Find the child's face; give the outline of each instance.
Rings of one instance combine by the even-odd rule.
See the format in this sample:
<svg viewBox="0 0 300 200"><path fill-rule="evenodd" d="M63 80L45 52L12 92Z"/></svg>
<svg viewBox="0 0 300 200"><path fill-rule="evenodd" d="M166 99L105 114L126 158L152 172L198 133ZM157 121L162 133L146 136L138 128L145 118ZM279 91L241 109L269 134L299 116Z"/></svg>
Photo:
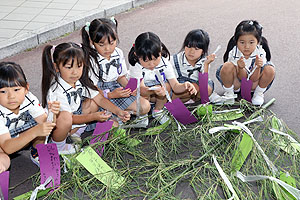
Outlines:
<svg viewBox="0 0 300 200"><path fill-rule="evenodd" d="M258 44L258 42L255 36L251 34L245 34L247 35L243 35L238 38L237 45L238 49L242 52L246 59L250 58L249 57L255 49Z"/></svg>
<svg viewBox="0 0 300 200"><path fill-rule="evenodd" d="M0 89L0 104L16 114L20 113L19 112L20 105L22 104L25 98L25 96L28 92L28 89L21 86L17 86L13 87L5 87Z"/></svg>
<svg viewBox="0 0 300 200"><path fill-rule="evenodd" d="M109 60L111 55L114 51L117 45L117 41L112 39L110 36L110 43L107 37L103 37L101 41L98 42L100 43L93 43L93 44L95 47L98 53L102 56Z"/></svg>
<svg viewBox="0 0 300 200"><path fill-rule="evenodd" d="M139 62L141 66L142 65L145 68L150 70L154 70L155 67L158 66L161 60L161 54L160 56L156 58L153 56L152 55L152 60L150 60L147 58L144 62L143 58L139 58Z"/></svg>
<svg viewBox="0 0 300 200"><path fill-rule="evenodd" d="M78 63L76 58L74 58L73 66L72 67L72 62L71 58L63 67L63 63L60 63L59 66L59 70L61 78L73 87L75 87L75 83L81 78L83 69L83 63Z"/></svg>
<svg viewBox="0 0 300 200"><path fill-rule="evenodd" d="M186 46L184 49L185 53L185 55L187 59L190 63L194 63L200 58L203 53L203 49L198 48L196 47L192 47L190 48Z"/></svg>

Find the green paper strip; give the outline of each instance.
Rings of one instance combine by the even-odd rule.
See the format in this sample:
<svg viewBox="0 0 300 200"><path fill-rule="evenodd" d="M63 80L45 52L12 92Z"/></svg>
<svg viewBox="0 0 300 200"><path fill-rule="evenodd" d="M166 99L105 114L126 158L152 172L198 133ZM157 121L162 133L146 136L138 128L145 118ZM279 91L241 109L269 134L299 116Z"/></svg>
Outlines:
<svg viewBox="0 0 300 200"><path fill-rule="evenodd" d="M13 198L13 200L25 200L30 199L31 195L33 191L30 191L28 192ZM48 192L53 188L47 188L46 190L42 190L38 191L37 198L43 197L44 196L48 194Z"/></svg>
<svg viewBox="0 0 300 200"><path fill-rule="evenodd" d="M234 154L231 165L231 168L233 172L239 171L245 161L247 157L251 151L253 146L253 142L251 138L248 134L244 133L241 141Z"/></svg>
<svg viewBox="0 0 300 200"><path fill-rule="evenodd" d="M121 176L117 173L109 166L108 166L106 162L102 160L102 159L91 147L87 147L84 151L79 154L76 158L86 169L100 181L104 184L109 187L115 188L116 189L120 187L125 181L124 177Z"/></svg>

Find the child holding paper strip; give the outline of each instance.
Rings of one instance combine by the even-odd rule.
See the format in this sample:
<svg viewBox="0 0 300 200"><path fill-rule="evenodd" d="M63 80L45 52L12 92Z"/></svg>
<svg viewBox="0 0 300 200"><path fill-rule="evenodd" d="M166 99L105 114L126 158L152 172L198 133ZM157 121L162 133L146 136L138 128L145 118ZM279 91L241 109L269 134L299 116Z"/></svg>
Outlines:
<svg viewBox="0 0 300 200"><path fill-rule="evenodd" d="M167 92L169 93L171 89L177 93L182 93L187 91L191 94L196 94L196 90L194 86L190 82L179 83L177 80L172 66L168 59L170 54L166 46L162 43L157 35L151 32L144 32L137 37L134 44L129 53L128 56L129 63L131 64L130 68L130 72L135 72L137 78L143 78L141 85L141 96L146 98L155 103L155 106L151 116L155 117L162 125L170 119L165 115L163 115L163 110L164 105L167 101ZM164 80L167 91L163 88L159 79L163 79ZM157 72L158 73L160 77L157 76Z"/></svg>
<svg viewBox="0 0 300 200"><path fill-rule="evenodd" d="M132 111L135 115L137 110L137 105L135 94L136 92L128 88L124 89L128 82L126 77L127 73L127 69L124 56L122 50L117 47L119 41L117 31L117 21L113 18L111 19L101 18L99 19L94 19L90 24L89 22L81 29L82 37L83 47L87 61L90 67L89 74L94 84L98 86L99 89L103 91L104 96L117 106L123 110ZM140 107L139 111L141 116L140 124L142 128L148 125L148 118L141 115L147 115L150 109L150 103L145 99L140 97Z"/></svg>
<svg viewBox="0 0 300 200"><path fill-rule="evenodd" d="M66 138L69 132L72 134L78 130L78 127L84 127L86 122L87 123L94 121L106 121L111 115L104 112L106 111L98 112L100 106L105 109L110 111L118 116L121 120L125 121L129 120L130 116L128 112L122 110L103 97L99 92L97 88L88 77L88 69L85 64L84 54L82 48L74 43L71 42L67 43L62 43L56 46L48 45L44 48L42 61L43 61L42 94L42 104L45 108L47 100L52 98L56 99L61 103L61 107L60 111L56 117L56 128L52 134L52 142L56 144L60 154L71 154L77 152L72 144L66 144Z"/></svg>
<svg viewBox="0 0 300 200"><path fill-rule="evenodd" d="M22 68L18 64L11 62L1 62L0 65L0 153L2 150L7 154L11 154L20 150L31 143L31 152L30 156L32 161L39 166L39 160L36 148L35 148L37 144L44 143L45 137L49 135L52 130L55 126L55 123L50 122L46 122L47 115L39 103L38 99L29 91L29 86ZM58 113L59 109L59 102L48 102L49 109L54 113Z"/></svg>
<svg viewBox="0 0 300 200"><path fill-rule="evenodd" d="M238 24L235 30L234 36L229 40L227 48L223 58L224 64L216 71L216 76L223 86L225 91L224 96L229 99L228 103L234 103L234 91L239 92L242 78L247 78L249 75L252 82L252 89L254 92L252 99L252 104L257 105L262 105L264 101L264 92L270 88L275 76L275 72L274 65L270 62L271 56L270 50L266 38L262 36L262 31L263 27L255 20L244 20Z"/></svg>
<svg viewBox="0 0 300 200"><path fill-rule="evenodd" d="M186 102L190 100L197 101L201 98L199 90L199 86L198 73L208 73L209 64L215 60L215 55L213 54L207 56L208 52L208 49L210 41L208 33L200 29L196 29L189 32L185 38L180 52L172 56L171 62L173 67L176 74L177 79L179 83L183 83L187 81L193 84L197 90L197 94L193 96L187 91L180 93L174 93L171 99L179 98L183 101L181 102ZM212 80L208 80L208 95L210 96L214 89L214 84Z"/></svg>

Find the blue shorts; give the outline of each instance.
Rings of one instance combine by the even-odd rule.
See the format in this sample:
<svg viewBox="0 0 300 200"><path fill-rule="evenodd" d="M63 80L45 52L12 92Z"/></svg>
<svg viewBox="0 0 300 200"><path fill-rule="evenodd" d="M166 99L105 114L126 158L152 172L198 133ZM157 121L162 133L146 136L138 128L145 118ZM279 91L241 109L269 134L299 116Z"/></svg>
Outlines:
<svg viewBox="0 0 300 200"><path fill-rule="evenodd" d="M216 78L218 79L222 86L223 86L223 83L220 76L220 72L223 66L222 64L217 70L216 73ZM265 66L269 65L275 68L275 66L271 61L267 61L267 63L261 67L261 74L263 70L264 70ZM274 78L271 82L267 87L265 91L266 92L271 86L275 78L274 76ZM240 80L239 80L240 82L242 81Z"/></svg>

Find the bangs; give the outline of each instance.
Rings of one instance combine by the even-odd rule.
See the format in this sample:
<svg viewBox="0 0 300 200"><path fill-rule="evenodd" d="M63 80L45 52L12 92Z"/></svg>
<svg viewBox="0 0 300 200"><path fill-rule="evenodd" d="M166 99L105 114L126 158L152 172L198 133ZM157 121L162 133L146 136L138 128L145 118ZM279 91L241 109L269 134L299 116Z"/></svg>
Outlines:
<svg viewBox="0 0 300 200"><path fill-rule="evenodd" d="M152 60L152 57L158 58L160 56L161 50L161 46L157 44L159 43L154 43L154 42L150 40L146 40L144 44L145 45L140 45L143 46L139 49L138 49L136 53L138 58L142 58L144 62L145 61L148 60Z"/></svg>
<svg viewBox="0 0 300 200"><path fill-rule="evenodd" d="M71 47L60 53L60 59L59 59L57 64L62 63L64 67L71 59L71 66L73 67L74 62L75 58L79 66L79 64L84 64L84 57L83 52L79 49L73 48Z"/></svg>
<svg viewBox="0 0 300 200"><path fill-rule="evenodd" d="M198 34L194 34L189 37L187 37L184 43L184 46L190 48L194 47L192 48L206 49L207 44L205 44L206 39L205 39L203 34L197 33Z"/></svg>
<svg viewBox="0 0 300 200"><path fill-rule="evenodd" d="M113 41L117 40L117 36L114 30L111 28L105 25L101 25L95 33L93 40L93 42L99 43L100 41L104 39L104 41L107 37L109 43L111 43Z"/></svg>
<svg viewBox="0 0 300 200"><path fill-rule="evenodd" d="M18 67L10 65L6 65L8 66L1 67L0 72L0 88L9 87L23 87L27 88L27 81L24 74L22 70L18 69Z"/></svg>

